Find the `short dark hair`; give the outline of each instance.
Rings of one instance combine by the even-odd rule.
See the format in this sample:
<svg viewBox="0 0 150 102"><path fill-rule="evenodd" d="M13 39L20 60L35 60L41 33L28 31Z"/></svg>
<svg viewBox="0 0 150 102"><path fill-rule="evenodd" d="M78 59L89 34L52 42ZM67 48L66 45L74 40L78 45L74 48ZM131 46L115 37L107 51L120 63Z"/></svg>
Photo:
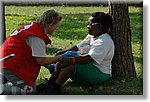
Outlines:
<svg viewBox="0 0 150 102"><path fill-rule="evenodd" d="M108 33L108 30L112 28L112 18L108 13L100 12L94 12L94 14L93 12L91 16L93 17L93 21L91 22L96 23L100 23L102 26L102 33Z"/></svg>

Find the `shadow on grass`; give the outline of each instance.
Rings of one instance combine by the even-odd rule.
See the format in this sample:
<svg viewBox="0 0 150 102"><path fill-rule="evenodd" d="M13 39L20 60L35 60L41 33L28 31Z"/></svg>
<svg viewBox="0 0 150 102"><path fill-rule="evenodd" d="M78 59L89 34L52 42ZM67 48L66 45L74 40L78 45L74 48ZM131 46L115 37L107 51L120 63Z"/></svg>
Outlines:
<svg viewBox="0 0 150 102"><path fill-rule="evenodd" d="M143 93L143 79L141 78L130 79L116 78L111 78L110 80L102 84L93 86L88 86L78 85L72 82L73 81L68 81L63 88L62 93L62 94L69 95L142 95Z"/></svg>
<svg viewBox="0 0 150 102"><path fill-rule="evenodd" d="M73 14L70 13L66 14L61 14L63 15L63 19L62 19L60 27L56 30L54 35L52 36L62 39L66 39L70 40L77 39L81 40L82 39L88 34L87 27L87 21L91 14L92 13L79 13ZM130 17L131 23L130 21L131 26L133 42L137 42L137 40L140 44L142 41L142 15L142 11L140 14L136 13L130 13ZM24 21L35 21L37 17L37 15L30 16L26 15L12 14L6 14L5 16L23 17L24 19ZM22 25L22 23L19 24Z"/></svg>
<svg viewBox="0 0 150 102"><path fill-rule="evenodd" d="M90 13L80 13L78 14L65 14L63 15L63 19L59 28L55 33L55 34L52 36L57 37L61 39L66 39L70 40L77 39L81 40L88 34L87 29L87 21L90 16Z"/></svg>
<svg viewBox="0 0 150 102"><path fill-rule="evenodd" d="M29 15L31 16L26 15L14 14L5 14L5 16L9 16L22 18L24 20L25 22L22 22L19 23L20 26L26 24L24 23L26 22L27 23L31 23L31 22L36 20L37 17L35 16L33 16ZM29 21L30 21L30 22L29 22Z"/></svg>
<svg viewBox="0 0 150 102"><path fill-rule="evenodd" d="M142 44L143 40L143 12L142 11L138 13L129 13L130 17L130 24L132 36L132 42L134 43L138 43Z"/></svg>
<svg viewBox="0 0 150 102"><path fill-rule="evenodd" d="M143 59L142 54L140 57L134 56L134 61L137 63L142 63Z"/></svg>
<svg viewBox="0 0 150 102"><path fill-rule="evenodd" d="M63 19L62 19L60 27L55 31L55 35L54 33L53 36L61 39L66 39L70 40L77 39L82 39L86 36L88 32L87 31L87 26L86 28L87 21L91 14L89 13L80 13L78 14L61 14L63 15ZM30 21L31 21L31 22L36 20L37 16L36 15L34 16L33 14L33 16L14 14L7 14L4 16L12 16L12 18L14 17L18 17L23 18L23 20L27 22ZM20 23L18 24L21 25L22 25L26 22L22 22Z"/></svg>
<svg viewBox="0 0 150 102"><path fill-rule="evenodd" d="M62 50L54 47L48 47L47 50L47 55L54 55L58 52L56 51Z"/></svg>

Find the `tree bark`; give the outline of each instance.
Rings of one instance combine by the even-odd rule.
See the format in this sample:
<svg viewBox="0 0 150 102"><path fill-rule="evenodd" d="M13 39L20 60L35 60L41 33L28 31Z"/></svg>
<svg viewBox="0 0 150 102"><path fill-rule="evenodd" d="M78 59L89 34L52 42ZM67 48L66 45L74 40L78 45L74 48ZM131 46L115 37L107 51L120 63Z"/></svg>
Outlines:
<svg viewBox="0 0 150 102"><path fill-rule="evenodd" d="M112 77L119 77L134 78L136 77L136 73L134 63L132 51L131 38L130 20L129 15L128 9L128 5L126 3L124 4L111 4L111 14L113 18L113 31L112 29L114 44L115 42L115 53L114 57L112 61Z"/></svg>

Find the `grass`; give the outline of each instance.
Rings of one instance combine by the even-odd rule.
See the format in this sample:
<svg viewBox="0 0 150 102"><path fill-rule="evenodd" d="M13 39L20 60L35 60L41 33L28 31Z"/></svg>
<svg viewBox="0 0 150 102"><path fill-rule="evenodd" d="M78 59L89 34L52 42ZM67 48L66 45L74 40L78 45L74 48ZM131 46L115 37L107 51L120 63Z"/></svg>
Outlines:
<svg viewBox="0 0 150 102"><path fill-rule="evenodd" d="M5 6L5 13L6 27L6 31L7 37L14 29L23 24L29 23L35 20L37 16L41 14L42 12L47 10L50 9L54 9L62 13L63 17L63 19L59 28L50 38L53 42L52 41L52 45L49 45L48 57L49 56L54 56L57 50L61 49L65 49L80 42L86 35L87 34L87 30L86 26L87 20L91 13L97 11L102 11L107 12L108 8L107 7L99 6L65 6L61 5L63 6ZM136 68L137 78L133 79L134 80L128 79L119 79L121 78L115 79L111 79L107 82L103 84L95 86L82 86L74 84L70 79L66 82L62 91L62 94L85 94L83 95L90 94L112 95L139 95L143 94L143 75L142 58L143 60L142 53L142 12L142 8L138 7L129 7L130 21L131 28L132 34L132 45L134 60L135 66ZM40 71L39 75L37 79L37 83L41 83L45 77L48 78L50 77L48 70L42 67Z"/></svg>

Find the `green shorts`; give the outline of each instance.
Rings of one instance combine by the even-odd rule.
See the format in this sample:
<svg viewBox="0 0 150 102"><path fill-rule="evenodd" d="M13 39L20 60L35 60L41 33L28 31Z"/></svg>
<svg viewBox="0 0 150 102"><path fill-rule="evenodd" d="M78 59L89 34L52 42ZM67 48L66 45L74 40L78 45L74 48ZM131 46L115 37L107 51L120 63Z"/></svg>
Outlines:
<svg viewBox="0 0 150 102"><path fill-rule="evenodd" d="M89 64L75 64L75 72L71 77L71 79L75 82L79 84L88 85L95 85L100 84L104 82L110 78L110 74L106 74L102 72L95 66L91 63Z"/></svg>

